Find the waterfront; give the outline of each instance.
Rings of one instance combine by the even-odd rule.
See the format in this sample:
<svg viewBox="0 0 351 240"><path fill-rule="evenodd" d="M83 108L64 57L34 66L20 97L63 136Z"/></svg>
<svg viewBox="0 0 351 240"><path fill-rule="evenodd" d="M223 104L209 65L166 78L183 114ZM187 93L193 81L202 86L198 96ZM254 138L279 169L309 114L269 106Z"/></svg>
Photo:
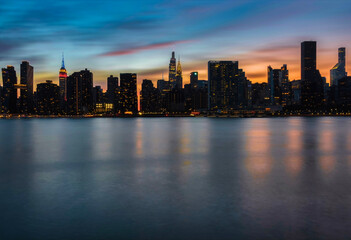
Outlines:
<svg viewBox="0 0 351 240"><path fill-rule="evenodd" d="M290 117L285 118L121 118L65 119L26 119L0 120L0 239L347 239L351 234L351 211L350 204L351 170L351 119L347 117L324 117L308 118Z"/></svg>

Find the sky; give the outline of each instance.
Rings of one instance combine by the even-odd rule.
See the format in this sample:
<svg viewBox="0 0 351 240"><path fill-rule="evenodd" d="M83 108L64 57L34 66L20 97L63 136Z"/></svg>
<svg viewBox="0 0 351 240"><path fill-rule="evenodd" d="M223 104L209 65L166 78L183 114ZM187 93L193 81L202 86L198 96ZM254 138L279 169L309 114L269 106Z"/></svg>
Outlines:
<svg viewBox="0 0 351 240"><path fill-rule="evenodd" d="M347 0L222 0L218 1L208 0L179 0L175 1L165 0L64 0L57 1L45 0L15 0L0 4L0 66L14 65L19 76L19 65L22 60L28 60L34 67L36 84L49 79L58 84L58 72L61 66L61 56L64 51L66 67L68 74L87 68L94 73L94 84L106 88L106 78L111 74L119 76L121 72L137 72L139 86L143 79L151 79L155 82L163 77L168 80L168 66L172 51L176 52L177 61L179 56L182 64L184 84L188 83L190 71L199 71L199 79L207 79L207 61L212 60L228 60L239 61L239 67L245 71L248 78L253 82L267 82L267 65L278 69L284 64L288 65L291 80L300 78L300 42L307 40L317 40L317 66L329 82L329 71L337 61L337 47L346 47L348 71L351 63L348 52L351 47L351 1Z"/></svg>

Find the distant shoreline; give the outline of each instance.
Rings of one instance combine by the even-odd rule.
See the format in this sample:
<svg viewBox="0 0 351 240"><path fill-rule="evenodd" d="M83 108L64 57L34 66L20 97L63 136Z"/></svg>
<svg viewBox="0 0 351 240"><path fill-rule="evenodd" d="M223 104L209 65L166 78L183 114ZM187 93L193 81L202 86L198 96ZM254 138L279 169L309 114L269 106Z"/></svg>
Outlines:
<svg viewBox="0 0 351 240"><path fill-rule="evenodd" d="M263 118L286 117L350 117L351 113L321 113L307 114L277 113L271 113L269 114L244 114L228 115L224 114L212 115L201 115L179 114L170 115L164 114L154 114L132 115L97 115L99 114L93 115L32 115L28 116L22 115L0 115L0 119L61 119L59 118L66 119L75 119L98 118Z"/></svg>

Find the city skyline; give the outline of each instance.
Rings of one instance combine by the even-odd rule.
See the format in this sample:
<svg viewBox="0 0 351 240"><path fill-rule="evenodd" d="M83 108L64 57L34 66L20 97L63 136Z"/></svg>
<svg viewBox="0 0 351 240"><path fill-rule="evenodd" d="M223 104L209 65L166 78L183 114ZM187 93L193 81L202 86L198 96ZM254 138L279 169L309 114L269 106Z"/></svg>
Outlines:
<svg viewBox="0 0 351 240"><path fill-rule="evenodd" d="M57 69L61 62L61 51L65 52L66 67L69 74L87 68L94 72L94 82L106 89L106 79L109 75L124 72L138 72L138 89L143 79L152 79L154 83L163 76L167 76L169 52L174 51L181 56L184 84L189 83L190 72L197 71L200 79L207 79L207 60L238 60L252 82L266 82L266 69L269 64L274 68L287 64L289 68L290 79L300 79L299 42L306 40L314 40L318 42L317 67L329 83L329 72L339 58L335 53L339 47L350 48L348 26L351 4L346 1L289 1L280 4L276 1L234 1L224 1L219 4L208 1L179 1L175 3L152 1L147 4L138 4L140 1L133 1L128 4L106 1L101 4L86 4L82 1L66 1L54 2L34 1L26 2L21 1L14 3L9 2L1 7L0 25L4 34L0 41L0 66L13 65L17 68L21 60L28 60L34 67L35 85L49 79L58 84ZM350 60L346 56L346 65L350 65ZM77 12L81 18L74 17ZM35 15L41 16L39 22Z"/></svg>

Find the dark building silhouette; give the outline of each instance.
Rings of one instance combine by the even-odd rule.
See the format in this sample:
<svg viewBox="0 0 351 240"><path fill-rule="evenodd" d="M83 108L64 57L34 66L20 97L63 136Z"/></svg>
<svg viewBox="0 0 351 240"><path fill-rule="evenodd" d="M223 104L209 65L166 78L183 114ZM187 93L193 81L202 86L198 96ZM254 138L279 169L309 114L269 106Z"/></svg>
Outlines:
<svg viewBox="0 0 351 240"><path fill-rule="evenodd" d="M93 103L93 74L88 70L86 69L79 72L74 73L67 78L67 98L68 112L73 115L77 114L81 114L92 113L94 108Z"/></svg>
<svg viewBox="0 0 351 240"><path fill-rule="evenodd" d="M159 97L160 95L158 89L155 88L151 80L144 79L142 83L142 89L140 93L140 108L141 112L146 113L151 113L159 112L160 110L160 102Z"/></svg>
<svg viewBox="0 0 351 240"><path fill-rule="evenodd" d="M118 112L119 107L119 97L120 89L118 81L119 80L118 77L113 77L115 76L111 75L107 78L107 92L106 90L107 101L108 103L113 104L114 111L117 112Z"/></svg>
<svg viewBox="0 0 351 240"><path fill-rule="evenodd" d="M247 104L248 90L247 86L248 82L245 76L245 72L238 68L238 61L209 61L208 64L208 96L209 98L208 103L210 111L224 112L228 112L237 109L245 108Z"/></svg>
<svg viewBox="0 0 351 240"><path fill-rule="evenodd" d="M192 88L196 89L198 86L198 72L191 72L190 75L190 82L191 88Z"/></svg>
<svg viewBox="0 0 351 240"><path fill-rule="evenodd" d="M291 93L291 89L288 77L288 72L287 65L285 64L279 69L273 69L270 65L268 68L268 85L270 93L270 104L273 106L285 106L289 104L290 102Z"/></svg>
<svg viewBox="0 0 351 240"><path fill-rule="evenodd" d="M251 103L251 104L254 109L264 109L269 106L271 105L270 90L270 89L267 83L255 83L251 85L252 98Z"/></svg>
<svg viewBox="0 0 351 240"><path fill-rule="evenodd" d="M316 69L316 41L306 41L301 43L301 103L303 108L306 109L311 110L320 108L323 104L324 95L323 97L324 88L321 76L319 70Z"/></svg>
<svg viewBox="0 0 351 240"><path fill-rule="evenodd" d="M21 113L27 114L31 114L33 111L33 66L32 66L26 61L22 61L20 68L20 107Z"/></svg>
<svg viewBox="0 0 351 240"><path fill-rule="evenodd" d="M345 70L346 60L345 62L346 48L343 47L338 49L338 62L330 71L330 82L331 86L335 85L336 87L338 84L338 80L347 76L347 74Z"/></svg>
<svg viewBox="0 0 351 240"><path fill-rule="evenodd" d="M18 112L17 111L17 89L15 85L17 84L17 79L16 72L13 66L7 66L7 68L2 68L3 85L2 104L2 112L10 114Z"/></svg>
<svg viewBox="0 0 351 240"><path fill-rule="evenodd" d="M301 102L301 80L294 80L292 81L291 82L291 97L292 105L299 105Z"/></svg>
<svg viewBox="0 0 351 240"><path fill-rule="evenodd" d="M133 73L121 73L120 76L120 93L119 106L121 113L131 113L136 114L138 110L137 93L137 74Z"/></svg>
<svg viewBox="0 0 351 240"><path fill-rule="evenodd" d="M338 86L337 90L338 92L337 105L338 105L340 110L344 111L347 110L349 111L351 107L351 77L349 76L338 79Z"/></svg>
<svg viewBox="0 0 351 240"><path fill-rule="evenodd" d="M51 80L47 80L46 83L41 83L37 85L37 90L36 94L37 100L37 113L40 115L56 115L60 113L60 88L57 84L53 84Z"/></svg>
<svg viewBox="0 0 351 240"><path fill-rule="evenodd" d="M157 89L159 93L159 107L161 112L167 112L169 108L169 104L170 96L169 98L170 89L170 85L169 81L166 81L163 79L157 81Z"/></svg>
<svg viewBox="0 0 351 240"><path fill-rule="evenodd" d="M172 52L172 56L170 60L169 67L169 81L170 87L171 89L176 88L177 83L176 74L177 74L176 69L176 63L175 52Z"/></svg>

